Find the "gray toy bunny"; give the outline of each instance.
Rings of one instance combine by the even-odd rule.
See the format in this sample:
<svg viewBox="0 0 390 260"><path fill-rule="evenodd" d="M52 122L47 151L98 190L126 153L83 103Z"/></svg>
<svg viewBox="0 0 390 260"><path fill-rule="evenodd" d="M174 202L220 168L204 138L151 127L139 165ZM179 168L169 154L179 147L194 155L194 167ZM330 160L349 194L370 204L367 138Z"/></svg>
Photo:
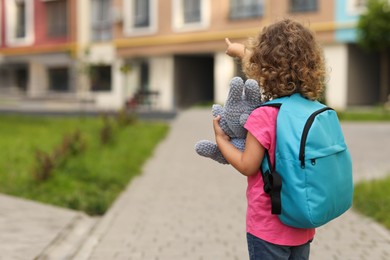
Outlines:
<svg viewBox="0 0 390 260"><path fill-rule="evenodd" d="M234 77L230 82L230 88L227 100L224 107L216 104L212 105L212 113L214 117L221 116L219 123L222 129L230 138L232 144L239 149L243 151L245 147L245 142L247 131L244 126L251 112L261 104L261 93L258 84L255 80L249 79L245 82L239 77ZM207 140L201 140L196 143L195 148L196 151L199 155L210 158L222 164L228 164L228 163L221 153L216 144Z"/></svg>

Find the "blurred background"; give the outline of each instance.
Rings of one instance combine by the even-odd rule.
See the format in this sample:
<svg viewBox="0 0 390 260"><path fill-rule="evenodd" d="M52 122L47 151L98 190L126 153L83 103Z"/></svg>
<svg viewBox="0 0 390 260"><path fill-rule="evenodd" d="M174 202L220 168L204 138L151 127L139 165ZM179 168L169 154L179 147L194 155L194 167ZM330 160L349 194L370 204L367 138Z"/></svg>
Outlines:
<svg viewBox="0 0 390 260"><path fill-rule="evenodd" d="M239 61L227 56L225 38L242 43L249 37L254 36L266 26L284 18L293 18L311 28L323 48L328 74L325 96L327 105L336 109L341 120L382 121L369 124L343 121L343 127L354 162L354 179L362 183L355 187L354 207L390 229L388 192L390 178L371 183L362 181L389 176L390 64L390 0L83 0L0 0L0 223L0 250L6 259L64 259L64 255L73 255L83 246L104 236L91 259L117 259L122 255L129 259L165 259L189 259L188 255L201 259L245 259L247 254L243 235L245 212L244 179L209 160L200 161L192 146L201 138L211 138L210 104L226 102L230 78L242 74ZM388 259L389 234L353 212L320 233L313 255L315 259ZM146 178L136 180L132 189L125 189L132 179L144 171ZM207 109L186 109L199 104L206 104ZM25 116L27 112L56 116ZM154 148L166 138L165 142L154 155ZM170 124L177 111L183 115ZM225 257L215 257L210 252L220 252ZM88 112L101 116L94 117L83 116ZM142 165L153 155L152 164ZM364 114L349 113L356 108ZM139 114L148 115L150 120L144 120ZM166 122L162 115L172 115ZM150 240L157 251L150 250ZM63 243L65 236L72 244ZM63 117L68 112L75 116Z"/></svg>
<svg viewBox="0 0 390 260"><path fill-rule="evenodd" d="M298 0L282 1L260 0L21 0L0 0L0 109L51 110L117 110L125 105L130 108L164 111L173 111L189 107L202 102L214 102L223 103L227 95L229 79L236 75L241 75L240 63L225 55L224 37L228 37L233 41L244 42L247 37L256 35L263 26L284 18L293 18L310 27L316 34L324 50L329 74L326 93L327 105L340 110L355 106L371 106L386 102L389 94L388 80L385 75L389 74L388 55L383 49L373 47L370 53L359 46L359 19L367 13L366 0Z"/></svg>

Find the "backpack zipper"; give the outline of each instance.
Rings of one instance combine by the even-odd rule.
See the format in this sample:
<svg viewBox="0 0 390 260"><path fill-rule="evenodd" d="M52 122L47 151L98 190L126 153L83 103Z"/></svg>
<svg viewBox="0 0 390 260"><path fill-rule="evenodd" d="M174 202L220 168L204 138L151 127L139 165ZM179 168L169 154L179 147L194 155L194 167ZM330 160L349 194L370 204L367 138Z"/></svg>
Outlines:
<svg viewBox="0 0 390 260"><path fill-rule="evenodd" d="M309 130L311 127L313 123L316 116L321 113L328 110L333 110L333 109L329 107L325 107L323 108L318 110L311 114L309 118L308 118L303 130L302 136L300 144L299 157L300 162L301 160L301 168L305 168L305 147L308 134Z"/></svg>

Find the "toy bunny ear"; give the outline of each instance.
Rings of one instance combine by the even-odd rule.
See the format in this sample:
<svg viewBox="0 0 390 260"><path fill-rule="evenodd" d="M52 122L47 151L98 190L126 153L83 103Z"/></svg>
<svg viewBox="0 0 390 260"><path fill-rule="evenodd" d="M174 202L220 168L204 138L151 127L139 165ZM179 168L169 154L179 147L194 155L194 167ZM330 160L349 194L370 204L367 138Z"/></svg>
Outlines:
<svg viewBox="0 0 390 260"><path fill-rule="evenodd" d="M234 77L230 82L230 88L228 96L225 106L226 106L226 104L234 104L242 101L243 90L244 88L244 84L243 80L239 77Z"/></svg>
<svg viewBox="0 0 390 260"><path fill-rule="evenodd" d="M256 103L257 102L259 103L261 99L261 95L260 88L257 82L258 81L256 81L252 79L248 79L245 83L245 87L244 91L245 95L245 98L247 101Z"/></svg>

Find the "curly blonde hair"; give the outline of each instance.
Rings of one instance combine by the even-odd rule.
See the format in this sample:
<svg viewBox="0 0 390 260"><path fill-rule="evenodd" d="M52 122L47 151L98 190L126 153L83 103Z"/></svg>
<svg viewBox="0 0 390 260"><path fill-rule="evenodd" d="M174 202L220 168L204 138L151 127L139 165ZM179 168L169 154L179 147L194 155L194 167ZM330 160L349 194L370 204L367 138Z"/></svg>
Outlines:
<svg viewBox="0 0 390 260"><path fill-rule="evenodd" d="M300 93L305 97L312 100L320 99L325 85L325 64L322 51L313 34L310 30L299 23L289 19L285 19L281 21L264 28L257 38L250 38L246 44L249 54L242 60L243 64L243 70L247 77L257 80L262 87L265 100L267 100L296 93Z"/></svg>

